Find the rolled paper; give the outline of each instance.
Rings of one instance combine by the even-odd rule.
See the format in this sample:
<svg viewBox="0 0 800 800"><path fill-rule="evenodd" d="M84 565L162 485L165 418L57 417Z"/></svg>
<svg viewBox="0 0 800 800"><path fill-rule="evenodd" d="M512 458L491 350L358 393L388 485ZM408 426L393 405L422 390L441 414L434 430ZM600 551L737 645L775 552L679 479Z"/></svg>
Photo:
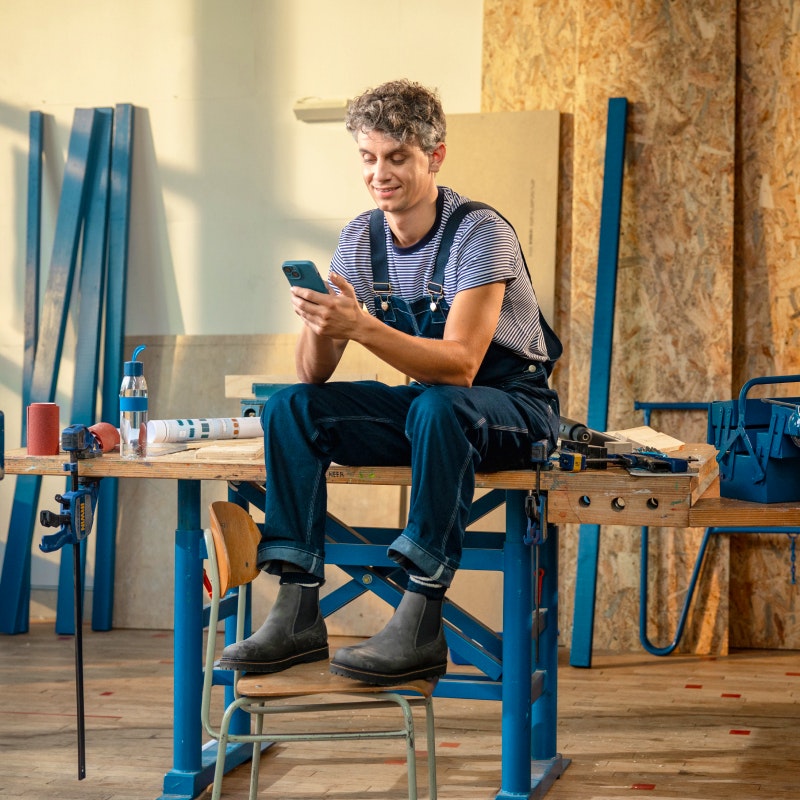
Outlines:
<svg viewBox="0 0 800 800"><path fill-rule="evenodd" d="M59 409L57 403L32 403L27 408L27 455L44 456L58 455L60 442Z"/></svg>
<svg viewBox="0 0 800 800"><path fill-rule="evenodd" d="M187 442L209 440L257 438L263 435L260 417L180 419L166 420L150 420L147 424L147 444L167 442Z"/></svg>

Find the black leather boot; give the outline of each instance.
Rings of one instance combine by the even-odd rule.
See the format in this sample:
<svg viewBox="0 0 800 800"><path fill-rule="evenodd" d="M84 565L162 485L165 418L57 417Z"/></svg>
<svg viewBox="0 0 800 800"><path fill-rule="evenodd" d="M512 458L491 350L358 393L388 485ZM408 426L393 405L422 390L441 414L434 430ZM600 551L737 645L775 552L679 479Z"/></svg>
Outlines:
<svg viewBox="0 0 800 800"><path fill-rule="evenodd" d="M447 647L442 620L442 600L432 600L419 593L406 592L391 619L380 633L359 644L339 649L332 660L330 670L335 674L376 685L387 686L418 679L433 679L445 674L447 667Z"/></svg>
<svg viewBox="0 0 800 800"><path fill-rule="evenodd" d="M295 664L324 660L329 656L326 625L319 608L319 587L310 587L293 584L281 584L274 605L262 626L247 639L224 648L219 661L219 668L242 670L253 673L271 673L281 671Z"/></svg>

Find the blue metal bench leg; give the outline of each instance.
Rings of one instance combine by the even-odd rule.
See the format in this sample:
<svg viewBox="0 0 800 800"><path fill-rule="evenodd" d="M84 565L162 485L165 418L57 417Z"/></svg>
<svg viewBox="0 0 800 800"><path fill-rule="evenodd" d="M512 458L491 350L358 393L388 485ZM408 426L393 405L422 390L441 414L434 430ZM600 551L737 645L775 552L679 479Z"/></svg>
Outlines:
<svg viewBox="0 0 800 800"><path fill-rule="evenodd" d="M200 493L201 481L178 480L178 527L175 534L174 641L174 682L173 765L171 770L164 775L163 794L158 800L191 800L203 793L204 789L212 783L216 758L216 741L202 748L201 730L201 717L203 630L203 603L200 591L203 581L202 552L203 531L200 526L201 502ZM228 747L226 771L249 759L252 752L251 746L243 744Z"/></svg>
<svg viewBox="0 0 800 800"><path fill-rule="evenodd" d="M532 800L543 796L569 763L556 752L557 718L557 659L558 625L557 614L558 550L558 530L551 525L547 539L540 547L540 568L544 570L541 601L547 608L547 623L539 642L537 667L543 682L543 692L533 699L533 661L532 632L534 601L533 548L524 542L527 520L524 509L525 493L508 491L506 503L506 536L504 550L502 722L502 765L501 788L495 800Z"/></svg>
<svg viewBox="0 0 800 800"><path fill-rule="evenodd" d="M531 547L523 542L525 530L524 494L516 492L507 492L506 533L504 552L503 611L502 743L501 789L495 800L515 800L519 798L529 798L531 786L531 675L532 671L531 650L532 612L533 604Z"/></svg>
<svg viewBox="0 0 800 800"><path fill-rule="evenodd" d="M722 534L781 534L796 535L800 532L800 528L793 527L767 526L760 527L746 526L729 526L725 527L706 527L698 552L674 638L669 645L662 647L655 646L649 639L647 632L648 585L648 548L649 528L643 527L641 531L640 598L640 615L639 619L640 641L646 651L655 656L669 655L675 650L683 635L690 607L693 600L708 547L712 536Z"/></svg>

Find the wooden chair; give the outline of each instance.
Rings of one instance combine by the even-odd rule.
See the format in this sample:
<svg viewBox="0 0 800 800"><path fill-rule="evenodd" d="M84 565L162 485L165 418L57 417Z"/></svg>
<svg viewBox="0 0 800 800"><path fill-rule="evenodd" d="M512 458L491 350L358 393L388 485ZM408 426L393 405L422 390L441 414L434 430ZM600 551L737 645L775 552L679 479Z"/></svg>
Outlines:
<svg viewBox="0 0 800 800"><path fill-rule="evenodd" d="M405 740L408 777L408 795L411 800L417 799L415 738L411 704L421 704L425 706L429 789L429 798L436 800L435 732L432 699L435 681L419 680L392 687L381 687L350 680L330 673L328 661L298 665L282 672L270 674L244 674L238 671L233 672L234 699L225 709L218 729L211 724L211 699L217 643L216 631L220 616L220 601L230 590L238 587L237 641L243 637L246 596L244 589L259 573L256 563L257 546L260 540L259 529L248 513L236 504L221 501L210 504L210 528L205 533L212 596L211 601L202 698L202 722L208 734L219 741L212 798L219 800L226 752L229 743L252 743L253 747L249 800L256 800L261 748L267 742L358 739L401 738ZM266 715L311 713L318 717L322 711L341 711L361 708L368 712L379 706L398 706L402 713L403 724L400 728L362 731L342 730L292 733L264 730ZM253 732L245 734L229 732L230 724L235 711L242 709L254 718ZM302 702L301 698L315 699L317 702ZM337 720L346 724L348 716Z"/></svg>

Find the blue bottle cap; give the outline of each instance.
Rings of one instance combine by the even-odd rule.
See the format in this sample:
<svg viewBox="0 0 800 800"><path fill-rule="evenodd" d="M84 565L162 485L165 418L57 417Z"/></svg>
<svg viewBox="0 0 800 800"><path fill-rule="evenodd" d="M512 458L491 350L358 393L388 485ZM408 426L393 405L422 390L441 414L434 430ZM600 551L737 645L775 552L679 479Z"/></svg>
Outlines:
<svg viewBox="0 0 800 800"><path fill-rule="evenodd" d="M124 376L139 376L143 375L143 366L142 362L138 361L137 357L142 350L146 349L146 346L140 345L134 349L132 360L124 362Z"/></svg>

